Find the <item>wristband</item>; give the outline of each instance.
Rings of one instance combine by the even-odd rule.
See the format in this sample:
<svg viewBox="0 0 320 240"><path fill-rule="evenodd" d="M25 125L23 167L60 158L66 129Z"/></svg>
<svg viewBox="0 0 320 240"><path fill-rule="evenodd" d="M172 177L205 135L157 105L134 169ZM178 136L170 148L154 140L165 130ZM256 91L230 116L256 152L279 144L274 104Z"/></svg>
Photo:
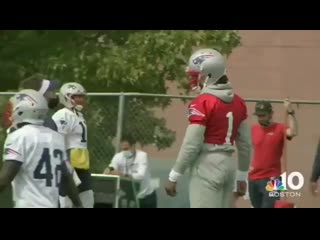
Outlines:
<svg viewBox="0 0 320 240"><path fill-rule="evenodd" d="M243 171L237 170L237 174L236 179L238 181L247 181L248 175L248 171Z"/></svg>
<svg viewBox="0 0 320 240"><path fill-rule="evenodd" d="M169 180L172 182L177 182L179 178L180 177L183 175L177 172L172 169L169 174Z"/></svg>

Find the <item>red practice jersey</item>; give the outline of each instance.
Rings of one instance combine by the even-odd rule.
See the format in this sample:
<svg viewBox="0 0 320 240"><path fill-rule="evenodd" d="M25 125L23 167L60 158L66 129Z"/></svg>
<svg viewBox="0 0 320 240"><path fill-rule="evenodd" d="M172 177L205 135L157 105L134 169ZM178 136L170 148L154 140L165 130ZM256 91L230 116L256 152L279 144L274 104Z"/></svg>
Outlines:
<svg viewBox="0 0 320 240"><path fill-rule="evenodd" d="M238 132L239 127L242 121L244 121L247 117L247 110L246 105L243 99L236 94L231 102L224 102L219 98L213 95L209 94L202 94L193 100L189 105L189 114L188 116L190 124L198 124L202 125L206 127L205 136L205 143L210 144L222 145L226 144L229 145L233 145Z"/></svg>

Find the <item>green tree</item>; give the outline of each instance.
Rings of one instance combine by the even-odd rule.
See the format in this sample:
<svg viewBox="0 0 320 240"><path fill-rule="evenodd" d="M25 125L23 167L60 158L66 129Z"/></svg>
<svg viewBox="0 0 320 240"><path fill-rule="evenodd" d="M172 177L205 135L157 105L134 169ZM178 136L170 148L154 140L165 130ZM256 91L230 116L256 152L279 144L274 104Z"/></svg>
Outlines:
<svg viewBox="0 0 320 240"><path fill-rule="evenodd" d="M228 55L240 44L240 37L236 31L228 30L98 30L91 31L73 30L0 30L0 79L1 83L0 90L15 89L18 85L18 81L36 72L41 72L51 78L59 79L63 82L72 81L79 81L86 87L89 92L128 92L167 93L166 81L176 81L181 88L181 93L189 92L185 87L184 72L187 61L194 48L205 47L215 48ZM154 143L160 149L169 148L175 139L174 131L167 129L165 119L155 118L152 108L160 107L164 108L171 104L170 99L145 97L126 97L125 106L124 133L129 132L136 136L138 141L145 145ZM118 104L118 97L89 97L90 108L87 113L90 118L88 119L90 148L93 153L93 167L97 172L101 170L114 152L112 142L116 132Z"/></svg>

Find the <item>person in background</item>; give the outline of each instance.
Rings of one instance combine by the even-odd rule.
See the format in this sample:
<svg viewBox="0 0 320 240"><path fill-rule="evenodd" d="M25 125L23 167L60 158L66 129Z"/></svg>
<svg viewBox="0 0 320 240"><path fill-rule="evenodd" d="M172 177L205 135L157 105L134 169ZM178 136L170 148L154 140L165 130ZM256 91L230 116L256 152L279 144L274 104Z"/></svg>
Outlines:
<svg viewBox="0 0 320 240"><path fill-rule="evenodd" d="M310 184L310 188L312 195L316 196L318 195L318 191L320 187L319 181L320 173L320 141L319 139L318 143L315 157L311 173Z"/></svg>
<svg viewBox="0 0 320 240"><path fill-rule="evenodd" d="M124 136L121 141L121 152L115 154L109 166L105 169L104 174L118 175L122 177L127 177L131 178L136 181L140 181L140 189L137 195L139 202L140 208L157 208L157 199L156 192L151 182L151 175L149 165L148 157L146 152L136 149L136 140L130 136Z"/></svg>
<svg viewBox="0 0 320 240"><path fill-rule="evenodd" d="M271 103L264 101L258 102L255 107L255 111L254 115L256 115L258 120L258 124L253 125L251 131L252 136L253 154L252 164L249 173L249 194L251 203L254 208L273 208L276 201L280 199L280 197L269 197L269 193L266 189L267 183L271 180L275 180L277 179L281 181L280 177L282 169L281 158L283 153L285 138L288 140L292 140L297 134L297 122L294 111L289 100L285 99L284 104L288 117L288 123L285 124L272 121L273 111Z"/></svg>

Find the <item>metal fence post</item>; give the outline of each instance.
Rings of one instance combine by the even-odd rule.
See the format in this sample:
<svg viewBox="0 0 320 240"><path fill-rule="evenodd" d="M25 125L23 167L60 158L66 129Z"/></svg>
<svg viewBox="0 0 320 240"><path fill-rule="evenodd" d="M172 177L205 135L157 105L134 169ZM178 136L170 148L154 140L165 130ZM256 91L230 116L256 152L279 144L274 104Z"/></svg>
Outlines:
<svg viewBox="0 0 320 240"><path fill-rule="evenodd" d="M116 140L116 147L115 145L116 152L119 152L120 150L120 146L122 135L123 126L124 116L125 98L125 94L122 92L119 96L118 114L117 123Z"/></svg>

